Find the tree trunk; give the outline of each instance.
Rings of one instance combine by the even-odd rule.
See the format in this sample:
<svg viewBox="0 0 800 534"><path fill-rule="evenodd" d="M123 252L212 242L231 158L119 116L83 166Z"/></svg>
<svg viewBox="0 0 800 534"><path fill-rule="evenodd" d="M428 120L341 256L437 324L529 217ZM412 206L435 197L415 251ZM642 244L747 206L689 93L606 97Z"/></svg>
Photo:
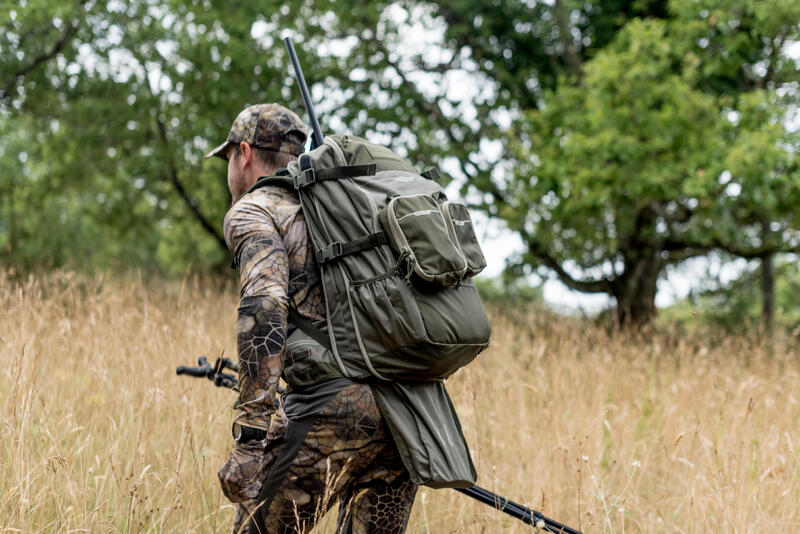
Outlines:
<svg viewBox="0 0 800 534"><path fill-rule="evenodd" d="M655 232L657 217L656 211L651 204L645 204L637 211L635 229L627 239L621 240L621 248L624 264L624 272L616 278L613 285L613 294L617 302L617 318L619 325L628 328L640 328L646 326L654 317L656 312L655 299L658 278L664 266L661 256L663 244L656 236Z"/></svg>
<svg viewBox="0 0 800 534"><path fill-rule="evenodd" d="M626 262L624 274L617 279L614 284L613 295L617 301L616 314L620 326L639 328L648 325L656 315L655 297L657 289L657 281L662 269L662 263L655 252L638 254Z"/></svg>
<svg viewBox="0 0 800 534"><path fill-rule="evenodd" d="M10 259L15 257L17 249L16 221L15 204L15 190L13 186L9 188L8 195L7 211L8 223L8 240L6 250L4 251ZM13 263L10 260L9 263Z"/></svg>
<svg viewBox="0 0 800 534"><path fill-rule="evenodd" d="M770 254L761 258L761 274L762 306L762 325L764 329L769 335L772 331L774 320L775 301L774 288L775 281L773 263L774 255Z"/></svg>

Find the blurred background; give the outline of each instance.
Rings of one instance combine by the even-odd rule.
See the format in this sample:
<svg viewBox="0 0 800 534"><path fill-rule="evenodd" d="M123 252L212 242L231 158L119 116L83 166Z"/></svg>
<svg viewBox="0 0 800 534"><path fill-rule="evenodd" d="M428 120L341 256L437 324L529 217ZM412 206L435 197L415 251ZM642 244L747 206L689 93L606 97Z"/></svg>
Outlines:
<svg viewBox="0 0 800 534"><path fill-rule="evenodd" d="M233 279L220 222L230 204L223 161L203 161L202 153L225 139L235 114L252 103L279 101L306 117L281 37L293 37L324 132L348 132L391 147L421 169L439 166L452 196L462 196L473 206L490 266L480 281L486 298L535 302L562 312L594 314L619 324L719 325L731 329L800 331L800 214L800 114L800 3L787 0L559 1L512 0L429 2L392 2L159 0L95 1L22 0L3 4L0 20L0 267L16 277L62 269L179 278L190 272Z"/></svg>

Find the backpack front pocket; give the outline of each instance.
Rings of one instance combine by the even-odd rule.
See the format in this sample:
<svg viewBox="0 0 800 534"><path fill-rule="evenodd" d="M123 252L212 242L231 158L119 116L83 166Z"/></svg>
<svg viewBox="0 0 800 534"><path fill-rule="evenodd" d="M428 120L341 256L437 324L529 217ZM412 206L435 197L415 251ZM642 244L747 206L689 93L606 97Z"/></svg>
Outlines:
<svg viewBox="0 0 800 534"><path fill-rule="evenodd" d="M416 275L423 281L446 287L461 280L467 269L467 261L455 242L454 243L445 218L436 201L431 195L421 194L394 197L378 215L390 244L399 256L401 264L405 264L408 275Z"/></svg>

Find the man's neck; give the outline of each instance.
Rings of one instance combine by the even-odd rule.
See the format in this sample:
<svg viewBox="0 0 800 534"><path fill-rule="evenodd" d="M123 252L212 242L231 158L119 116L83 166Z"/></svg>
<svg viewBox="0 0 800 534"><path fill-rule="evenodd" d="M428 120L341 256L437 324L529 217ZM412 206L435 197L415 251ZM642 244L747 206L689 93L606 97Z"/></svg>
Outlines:
<svg viewBox="0 0 800 534"><path fill-rule="evenodd" d="M247 180L247 190L253 187L259 178L272 175L277 169L272 168L263 166L258 166L252 168Z"/></svg>

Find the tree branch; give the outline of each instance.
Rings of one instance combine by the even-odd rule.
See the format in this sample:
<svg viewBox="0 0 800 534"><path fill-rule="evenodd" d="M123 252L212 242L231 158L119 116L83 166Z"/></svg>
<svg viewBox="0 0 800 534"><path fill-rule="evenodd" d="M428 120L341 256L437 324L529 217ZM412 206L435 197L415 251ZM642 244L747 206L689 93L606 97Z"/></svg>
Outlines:
<svg viewBox="0 0 800 534"><path fill-rule="evenodd" d="M528 249L531 255L537 258L547 267L552 270L565 285L574 290L587 293L602 293L613 294L613 283L610 279L590 280L580 280L576 279L566 272L558 261L545 251L543 246L534 240L527 232L521 231L521 235L528 245Z"/></svg>
<svg viewBox="0 0 800 534"><path fill-rule="evenodd" d="M382 51L386 62L397 74L400 77L402 86L410 91L415 102L422 109L430 116L437 120L446 118L442 110L437 101L428 101L417 89L416 85L408 79L405 72L400 67L397 63L389 59L390 55L389 51L381 40L374 38L371 41ZM456 145L462 144L456 135L451 124L446 124L441 127L451 144ZM470 173L466 168L466 162L459 159L459 165L463 174L467 179L476 177L474 173ZM470 162L478 171L478 175L482 172L474 163ZM492 194L499 193L499 189Z"/></svg>
<svg viewBox="0 0 800 534"><path fill-rule="evenodd" d="M563 58L565 63L572 73L579 73L581 66L581 60L579 56L571 33L570 18L570 14L567 7L565 7L563 0L556 0L554 6L554 10L559 36L559 41L563 49Z"/></svg>
<svg viewBox="0 0 800 534"><path fill-rule="evenodd" d="M167 158L169 164L167 178L170 183L187 206L194 217L201 225L217 242L226 252L228 250L227 245L223 236L206 218L199 209L197 199L188 193L179 178L177 170L171 155ZM168 151L168 139L165 125L158 112L156 118L157 127L161 141Z"/></svg>
<svg viewBox="0 0 800 534"><path fill-rule="evenodd" d="M77 25L70 22L66 24L63 34L53 43L49 50L37 56L28 64L22 67L13 74L2 89L0 89L0 101L8 99L14 87L20 79L60 53L77 30Z"/></svg>
<svg viewBox="0 0 800 534"><path fill-rule="evenodd" d="M753 248L744 248L733 244L725 243L715 236L706 243L694 242L683 240L669 240L664 243L664 250L670 251L670 262L675 251L677 257L681 251L687 251L687 258L709 252L714 249L718 249L744 259L756 259L763 258L778 253L796 253L800 252L800 245L791 246L785 246L778 244L771 244Z"/></svg>
<svg viewBox="0 0 800 534"><path fill-rule="evenodd" d="M775 64L787 37L788 33L788 28L784 28L782 32L778 35L776 39L771 41L771 49L768 61L767 71L765 75L758 85L762 88L766 88L768 84L772 81L776 71L776 66Z"/></svg>
<svg viewBox="0 0 800 534"><path fill-rule="evenodd" d="M167 160L168 166L166 178L173 187L189 209L194 218L198 221L207 233L213 237L223 250L228 251L227 245L223 236L215 226L211 224L199 209L199 203L196 198L192 196L188 193L180 180L177 169L172 154L169 150L169 141L165 123L162 119L160 110L156 110L155 116L155 120L159 137L167 155ZM145 84L152 98L157 102L159 101L155 93L150 85L149 76L149 72L146 66L146 62L137 53L136 57L145 72Z"/></svg>
<svg viewBox="0 0 800 534"><path fill-rule="evenodd" d="M709 253L714 247L694 247L692 248L688 248L677 250L669 251L669 256L666 263L675 264L691 258L701 256Z"/></svg>
<svg viewBox="0 0 800 534"><path fill-rule="evenodd" d="M475 30L473 22L464 18L457 10L450 6L448 2L432 2L437 8L438 12L449 27L462 26L469 26L476 31L464 32L454 39L458 48L468 47L471 51L471 58L476 62L478 69L492 79L497 79L497 72L486 67L486 61L496 62L502 58L492 57L491 52L487 52L485 45L479 42L477 29ZM519 84L513 88L520 93L520 103L523 108L538 109L537 95L524 84ZM550 61L554 63L554 58L550 55ZM459 53L454 50L455 55Z"/></svg>

